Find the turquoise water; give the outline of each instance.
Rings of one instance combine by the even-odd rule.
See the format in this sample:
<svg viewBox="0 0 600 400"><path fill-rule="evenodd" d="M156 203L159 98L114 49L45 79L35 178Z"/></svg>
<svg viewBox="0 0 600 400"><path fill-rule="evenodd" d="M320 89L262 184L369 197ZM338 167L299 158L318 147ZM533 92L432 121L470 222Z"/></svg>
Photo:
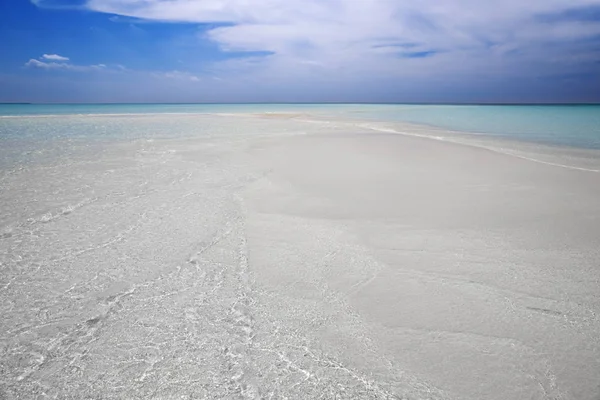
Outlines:
<svg viewBox="0 0 600 400"><path fill-rule="evenodd" d="M451 130L492 135L525 141L583 148L600 148L600 105L406 105L318 104L114 104L94 105L88 104L66 105L57 104L49 105L0 105L0 116L22 116L55 115L175 113L222 113L275 111L280 112L291 112L295 111L339 118L347 118L386 121L418 123Z"/></svg>
<svg viewBox="0 0 600 400"><path fill-rule="evenodd" d="M29 116L52 115L66 115L113 114L136 114L159 113L221 113L244 112L284 111L305 110L320 110L340 107L338 105L292 104L0 104L0 116Z"/></svg>
<svg viewBox="0 0 600 400"><path fill-rule="evenodd" d="M558 145L586 148L600 148L600 105L569 105L501 106L491 105L469 106L433 105L400 105L396 106L379 106L361 113L363 118L372 118L378 120L391 120L430 125L452 130L495 135L520 140Z"/></svg>

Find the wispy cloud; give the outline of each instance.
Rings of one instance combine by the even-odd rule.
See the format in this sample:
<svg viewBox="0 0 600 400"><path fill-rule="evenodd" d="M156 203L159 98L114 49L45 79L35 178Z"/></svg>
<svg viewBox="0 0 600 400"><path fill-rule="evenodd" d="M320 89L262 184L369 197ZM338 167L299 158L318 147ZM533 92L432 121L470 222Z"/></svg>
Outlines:
<svg viewBox="0 0 600 400"><path fill-rule="evenodd" d="M179 24L204 24L198 40L214 43L226 57L216 57L213 61L200 57L203 72L152 72L151 76L173 81L188 82L198 80L207 74L255 92L259 84L276 88L297 89L303 93L310 83L316 92L327 86L341 92L350 87L380 86L390 91L391 83L418 88L419 84L438 85L451 81L457 86L516 78L524 81L567 74L599 76L600 54L597 49L600 41L600 0L505 0L501 2L469 0L80 0L77 7L109 15L112 21L140 21ZM31 0L41 7L68 8L69 0ZM43 62L49 66L40 66L38 60L31 60L32 67L52 69L66 68Z"/></svg>
<svg viewBox="0 0 600 400"><path fill-rule="evenodd" d="M201 81L199 77L188 72L173 70L174 71L160 72L154 72L153 75L160 78L165 78L170 79L197 82Z"/></svg>
<svg viewBox="0 0 600 400"><path fill-rule="evenodd" d="M83 65L79 65L66 62L69 58L56 55L52 55L44 54L40 59L49 61L42 61L38 59L31 59L23 65L27 68L46 70L84 72L105 72L145 76L167 80L171 80L193 82L200 82L201 80L198 76L186 71L175 70L169 71L135 70L119 64L109 65L103 64Z"/></svg>
<svg viewBox="0 0 600 400"><path fill-rule="evenodd" d="M69 61L69 58L67 57L61 56L57 54L43 54L41 58L46 60L57 61Z"/></svg>
<svg viewBox="0 0 600 400"><path fill-rule="evenodd" d="M106 64L84 65L77 65L69 63L63 62L46 62L35 59L31 59L23 65L26 67L31 68L35 68L49 70L64 70L81 72L98 71L106 70L107 68Z"/></svg>
<svg viewBox="0 0 600 400"><path fill-rule="evenodd" d="M491 65L524 61L518 54L536 54L537 58L526 61L544 63L544 54L537 49L548 44L559 45L600 35L600 26L597 22L600 0L508 0L492 5L488 2L476 0L408 0L404 1L382 0L361 1L353 0L233 0L226 1L175 0L88 0L85 6L90 10L139 19L178 23L227 23L208 31L203 37L217 43L223 51L267 52L269 63L265 67L287 68L285 75L303 66L320 64L334 71L341 69L354 69L358 72L381 71L386 64L388 72L398 71L404 74L411 70L419 71L418 63L428 66L431 59L439 59L446 63L456 64L467 70L471 60L478 66L484 61ZM398 52L381 50L396 43L411 43L412 48L398 58ZM521 52L497 52L501 48L521 49ZM445 71L439 64L439 72Z"/></svg>

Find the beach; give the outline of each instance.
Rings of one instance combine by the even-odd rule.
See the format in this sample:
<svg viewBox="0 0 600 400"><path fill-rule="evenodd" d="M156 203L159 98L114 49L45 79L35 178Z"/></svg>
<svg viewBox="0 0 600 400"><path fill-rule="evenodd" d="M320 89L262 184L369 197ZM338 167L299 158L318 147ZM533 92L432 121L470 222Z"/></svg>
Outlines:
<svg viewBox="0 0 600 400"><path fill-rule="evenodd" d="M111 115L16 117L2 123L23 126L74 126L101 132L129 132L117 138L64 136L43 144L27 137L10 138L11 150L2 150L0 240L0 398L315 399L600 399L600 150L567 148L436 130L420 125L327 118L299 112L163 115ZM194 132L168 136L161 131ZM142 127L137 135L130 134L132 125Z"/></svg>

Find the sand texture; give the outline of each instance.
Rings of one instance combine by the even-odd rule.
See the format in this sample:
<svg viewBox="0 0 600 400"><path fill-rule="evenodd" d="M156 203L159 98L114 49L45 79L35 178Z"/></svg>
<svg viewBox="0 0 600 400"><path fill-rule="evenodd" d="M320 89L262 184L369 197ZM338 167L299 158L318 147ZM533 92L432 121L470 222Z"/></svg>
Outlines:
<svg viewBox="0 0 600 400"><path fill-rule="evenodd" d="M307 115L144 117L148 126L169 125L170 117L206 133L182 137L70 143L69 152L37 163L8 163L0 176L2 213L0 232L0 399L181 399L445 399L492 400L549 399L600 400L600 177L597 153L555 149L533 152L530 146L457 136L452 141L424 131L373 129L358 123L312 120ZM106 126L140 123L140 117L80 117L72 123Z"/></svg>

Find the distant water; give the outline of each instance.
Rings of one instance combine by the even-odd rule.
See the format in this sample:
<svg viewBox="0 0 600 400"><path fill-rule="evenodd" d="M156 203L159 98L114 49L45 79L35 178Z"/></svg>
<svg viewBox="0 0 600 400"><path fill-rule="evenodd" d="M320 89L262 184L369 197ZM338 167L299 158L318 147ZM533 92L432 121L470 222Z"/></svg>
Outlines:
<svg viewBox="0 0 600 400"><path fill-rule="evenodd" d="M489 105L471 106L435 105L388 105L372 107L359 114L363 118L372 118L378 120L391 120L424 124L457 131L488 134L526 141L584 148L600 148L600 105L518 105L512 106Z"/></svg>
<svg viewBox="0 0 600 400"><path fill-rule="evenodd" d="M204 113L272 112L299 112L344 119L348 118L381 121L408 122L427 125L450 130L491 135L524 141L574 147L600 149L600 105L418 105L330 104L109 104L95 105L87 104L65 105L60 104L40 105L14 104L16 105L0 105L0 116L82 115L103 114ZM6 134L0 125L0 134Z"/></svg>
<svg viewBox="0 0 600 400"><path fill-rule="evenodd" d="M31 116L54 115L81 115L104 114L126 114L171 113L224 113L247 112L284 111L307 110L317 110L326 109L328 105L318 105L308 104L304 105L292 104L0 104L0 116Z"/></svg>

